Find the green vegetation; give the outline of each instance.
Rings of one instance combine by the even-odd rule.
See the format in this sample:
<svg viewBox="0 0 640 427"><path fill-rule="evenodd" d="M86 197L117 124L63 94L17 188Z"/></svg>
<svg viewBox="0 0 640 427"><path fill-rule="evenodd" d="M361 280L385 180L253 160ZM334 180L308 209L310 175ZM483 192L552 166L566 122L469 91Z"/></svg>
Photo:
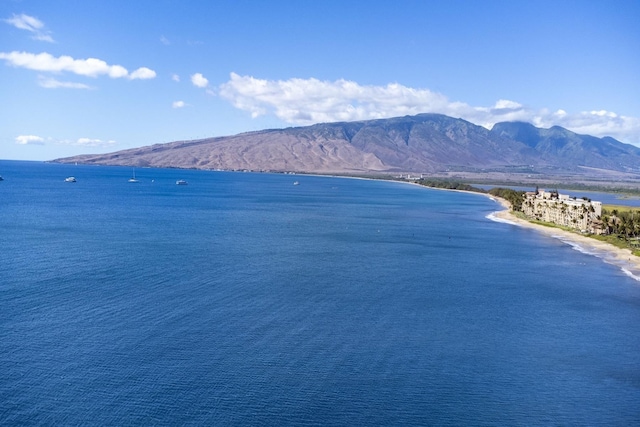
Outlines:
<svg viewBox="0 0 640 427"><path fill-rule="evenodd" d="M425 179L420 179L414 182L428 187L455 190L475 192L482 193L486 193L486 191L480 188L474 187L470 185L459 182L442 180L437 180L433 179L429 180Z"/></svg>
<svg viewBox="0 0 640 427"><path fill-rule="evenodd" d="M524 192L515 190L508 188L492 188L489 191L463 183L454 181L427 179L421 179L414 182L428 187L455 190L474 192L492 195L507 200L511 205L513 211L521 211L524 197Z"/></svg>
<svg viewBox="0 0 640 427"><path fill-rule="evenodd" d="M627 198L640 198L640 188L629 186L625 186L609 184L605 184L566 182L546 182L538 184L540 187L548 189L559 188L567 190L597 192L602 192L616 194L622 199ZM491 180L486 180L474 179L475 184L515 187L529 187L533 188L537 185L529 181L503 180L505 181Z"/></svg>
<svg viewBox="0 0 640 427"><path fill-rule="evenodd" d="M524 192L515 190L508 188L492 188L488 193L494 196L502 198L506 200L511 204L512 210L517 212L522 210L522 205L524 198Z"/></svg>
<svg viewBox="0 0 640 427"><path fill-rule="evenodd" d="M607 204L603 206L603 213L612 213L614 210L621 214L624 213L640 215L640 207L629 206L625 205L615 205Z"/></svg>
<svg viewBox="0 0 640 427"><path fill-rule="evenodd" d="M587 236L623 249L630 249L635 256L640 256L640 247L637 240L625 240L617 235L591 235Z"/></svg>
<svg viewBox="0 0 640 427"><path fill-rule="evenodd" d="M607 237L612 239L611 243L615 242L619 243L623 242L625 246L631 248L636 254L640 255L640 208L636 207L615 205L604 205L601 218L608 233Z"/></svg>

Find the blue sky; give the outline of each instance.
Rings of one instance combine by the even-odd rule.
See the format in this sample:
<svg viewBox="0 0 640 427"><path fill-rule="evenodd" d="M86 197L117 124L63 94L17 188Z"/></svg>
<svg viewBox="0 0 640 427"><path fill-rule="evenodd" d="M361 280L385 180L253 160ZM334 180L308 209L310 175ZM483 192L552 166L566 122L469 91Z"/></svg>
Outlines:
<svg viewBox="0 0 640 427"><path fill-rule="evenodd" d="M78 154L108 152L170 141L229 135L260 129L307 125L319 122L360 120L432 112L459 117L489 128L499 121L524 120L546 128L558 124L580 133L608 136L640 146L640 8L638 0L602 1L479 1L258 1L145 1L0 0L0 159L45 160Z"/></svg>

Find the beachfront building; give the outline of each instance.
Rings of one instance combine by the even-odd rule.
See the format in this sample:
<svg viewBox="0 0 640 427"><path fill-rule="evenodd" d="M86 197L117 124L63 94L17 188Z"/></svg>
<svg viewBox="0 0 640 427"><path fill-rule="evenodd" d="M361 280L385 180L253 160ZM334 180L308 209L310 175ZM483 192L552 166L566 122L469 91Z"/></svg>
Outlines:
<svg viewBox="0 0 640 427"><path fill-rule="evenodd" d="M601 220L602 208L602 203L584 198L577 198L551 191L538 190L535 192L525 192L522 210L527 217L572 228L583 232L595 234L604 234L605 228Z"/></svg>

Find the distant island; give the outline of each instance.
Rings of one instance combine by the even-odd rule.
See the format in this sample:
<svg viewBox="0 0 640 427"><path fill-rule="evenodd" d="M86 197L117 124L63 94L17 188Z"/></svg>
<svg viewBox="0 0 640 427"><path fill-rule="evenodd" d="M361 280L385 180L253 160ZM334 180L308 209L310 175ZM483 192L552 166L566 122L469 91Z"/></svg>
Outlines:
<svg viewBox="0 0 640 427"><path fill-rule="evenodd" d="M538 128L528 123L518 122L498 123L490 130L461 119L437 114L418 115L366 121L318 124L310 126L258 131L229 136L158 144L106 154L82 155L54 160L53 162L146 167L200 169L207 170L233 170L358 175L391 175L401 173L412 173L457 180L484 179L544 183L551 179L576 182L614 183L627 182L637 187L640 182L640 148L607 137L603 138L577 134L557 126L547 129Z"/></svg>

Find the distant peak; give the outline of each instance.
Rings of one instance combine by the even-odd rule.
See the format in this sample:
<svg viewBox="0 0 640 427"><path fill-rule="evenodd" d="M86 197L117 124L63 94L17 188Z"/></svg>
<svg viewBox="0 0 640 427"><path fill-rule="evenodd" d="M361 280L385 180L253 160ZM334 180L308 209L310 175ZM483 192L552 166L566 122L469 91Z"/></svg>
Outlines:
<svg viewBox="0 0 640 427"><path fill-rule="evenodd" d="M509 128L509 127L513 128L517 127L526 128L533 128L537 129L534 125L528 122L520 121L510 121L506 122L501 122L495 123L492 129Z"/></svg>

